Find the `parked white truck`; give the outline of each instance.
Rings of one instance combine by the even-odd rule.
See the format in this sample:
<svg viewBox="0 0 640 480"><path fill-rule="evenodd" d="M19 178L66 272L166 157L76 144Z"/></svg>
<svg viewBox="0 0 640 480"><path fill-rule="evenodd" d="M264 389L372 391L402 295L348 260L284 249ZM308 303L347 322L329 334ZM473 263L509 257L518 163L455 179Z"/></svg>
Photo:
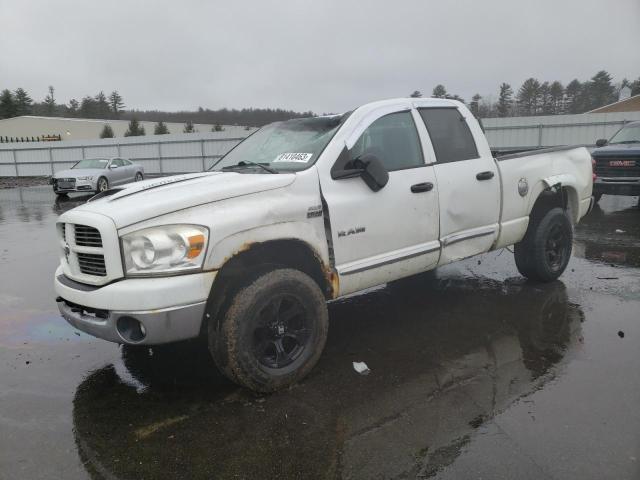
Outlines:
<svg viewBox="0 0 640 480"><path fill-rule="evenodd" d="M305 377L321 355L328 331L327 301L373 286L423 272L457 260L515 244L516 268L531 280L547 282L556 279L566 268L572 249L572 228L592 207L592 162L585 148L563 148L494 158L478 123L461 102L440 99L395 99L366 104L346 114L293 120L268 125L242 141L207 172L149 180L100 193L85 204L63 214L57 223L61 260L54 279L60 313L76 328L98 337L123 344L153 345L203 336L219 369L235 382L257 391L274 391Z"/></svg>

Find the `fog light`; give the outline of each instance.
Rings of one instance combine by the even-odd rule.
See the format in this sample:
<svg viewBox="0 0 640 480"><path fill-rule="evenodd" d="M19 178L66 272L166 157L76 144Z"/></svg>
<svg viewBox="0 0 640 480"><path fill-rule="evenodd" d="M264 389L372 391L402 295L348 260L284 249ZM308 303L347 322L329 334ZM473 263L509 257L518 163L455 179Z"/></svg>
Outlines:
<svg viewBox="0 0 640 480"><path fill-rule="evenodd" d="M124 316L119 318L116 323L116 327L121 337L126 341L132 343L140 343L146 336L146 330L142 323L133 317Z"/></svg>

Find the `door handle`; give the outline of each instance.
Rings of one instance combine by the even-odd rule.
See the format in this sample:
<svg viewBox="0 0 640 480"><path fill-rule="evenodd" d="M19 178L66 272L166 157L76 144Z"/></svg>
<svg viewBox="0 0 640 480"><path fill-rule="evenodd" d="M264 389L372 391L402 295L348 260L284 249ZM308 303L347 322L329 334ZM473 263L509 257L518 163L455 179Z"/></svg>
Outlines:
<svg viewBox="0 0 640 480"><path fill-rule="evenodd" d="M481 172L476 175L476 179L480 181L484 180L488 180L494 177L494 172L492 171L484 171L486 172Z"/></svg>
<svg viewBox="0 0 640 480"><path fill-rule="evenodd" d="M411 187L411 191L412 193L416 193L427 192L432 190L434 186L433 183L429 182L423 182L425 183L420 183L412 185Z"/></svg>

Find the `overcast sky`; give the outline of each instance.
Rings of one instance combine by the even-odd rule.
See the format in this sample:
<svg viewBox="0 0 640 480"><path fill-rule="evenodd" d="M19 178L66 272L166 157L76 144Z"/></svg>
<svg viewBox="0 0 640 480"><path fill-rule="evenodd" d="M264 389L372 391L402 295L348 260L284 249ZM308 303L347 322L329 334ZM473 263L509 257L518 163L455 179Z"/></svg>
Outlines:
<svg viewBox="0 0 640 480"><path fill-rule="evenodd" d="M397 0L313 0L176 1L0 0L0 89L23 87L38 101L44 97L48 85L54 85L59 104L100 91L120 90L128 108L173 110L207 108L277 107L321 113L344 111L371 100L408 95L416 88L428 96L435 85L442 82L450 93L458 93L468 101L474 93L497 96L498 85L505 80L516 90L527 77L567 82L574 78L585 80L602 68L610 72L615 80L640 78L640 0L469 0L465 1Z"/></svg>

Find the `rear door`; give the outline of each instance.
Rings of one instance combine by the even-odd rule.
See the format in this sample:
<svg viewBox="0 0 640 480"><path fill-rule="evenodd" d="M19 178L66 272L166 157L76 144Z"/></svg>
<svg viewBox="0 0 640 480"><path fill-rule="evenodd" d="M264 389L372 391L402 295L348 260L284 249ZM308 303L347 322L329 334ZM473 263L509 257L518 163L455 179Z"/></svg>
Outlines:
<svg viewBox="0 0 640 480"><path fill-rule="evenodd" d="M480 253L488 251L497 238L500 207L500 179L496 164L488 148L480 150L474 139L474 134L483 135L476 122L468 122L464 115L470 115L469 111L459 109L455 106L447 107L422 107L418 110L428 132L436 159L434 167L437 180L440 209L440 239L443 247L439 263L443 264ZM473 135L470 126L477 130Z"/></svg>
<svg viewBox="0 0 640 480"><path fill-rule="evenodd" d="M110 164L117 167L110 170L111 172L111 176L112 180L111 184L115 184L119 185L127 182L128 173L126 168L122 159L118 158L114 158Z"/></svg>
<svg viewBox="0 0 640 480"><path fill-rule="evenodd" d="M129 160L125 159L120 159L123 163L123 169L124 169L126 173L125 180L126 183L133 182L135 178L135 169L133 165Z"/></svg>
<svg viewBox="0 0 640 480"><path fill-rule="evenodd" d="M380 190L374 193L360 177L335 179L329 175L320 177L322 194L328 208L335 264L340 277L340 294L346 294L422 271L437 263L439 254L438 229L438 200L434 169L426 163L416 121L421 121L414 110L406 109L398 111L385 111L367 118L361 134L350 149L351 159L370 152L380 159L389 173L388 183Z"/></svg>

